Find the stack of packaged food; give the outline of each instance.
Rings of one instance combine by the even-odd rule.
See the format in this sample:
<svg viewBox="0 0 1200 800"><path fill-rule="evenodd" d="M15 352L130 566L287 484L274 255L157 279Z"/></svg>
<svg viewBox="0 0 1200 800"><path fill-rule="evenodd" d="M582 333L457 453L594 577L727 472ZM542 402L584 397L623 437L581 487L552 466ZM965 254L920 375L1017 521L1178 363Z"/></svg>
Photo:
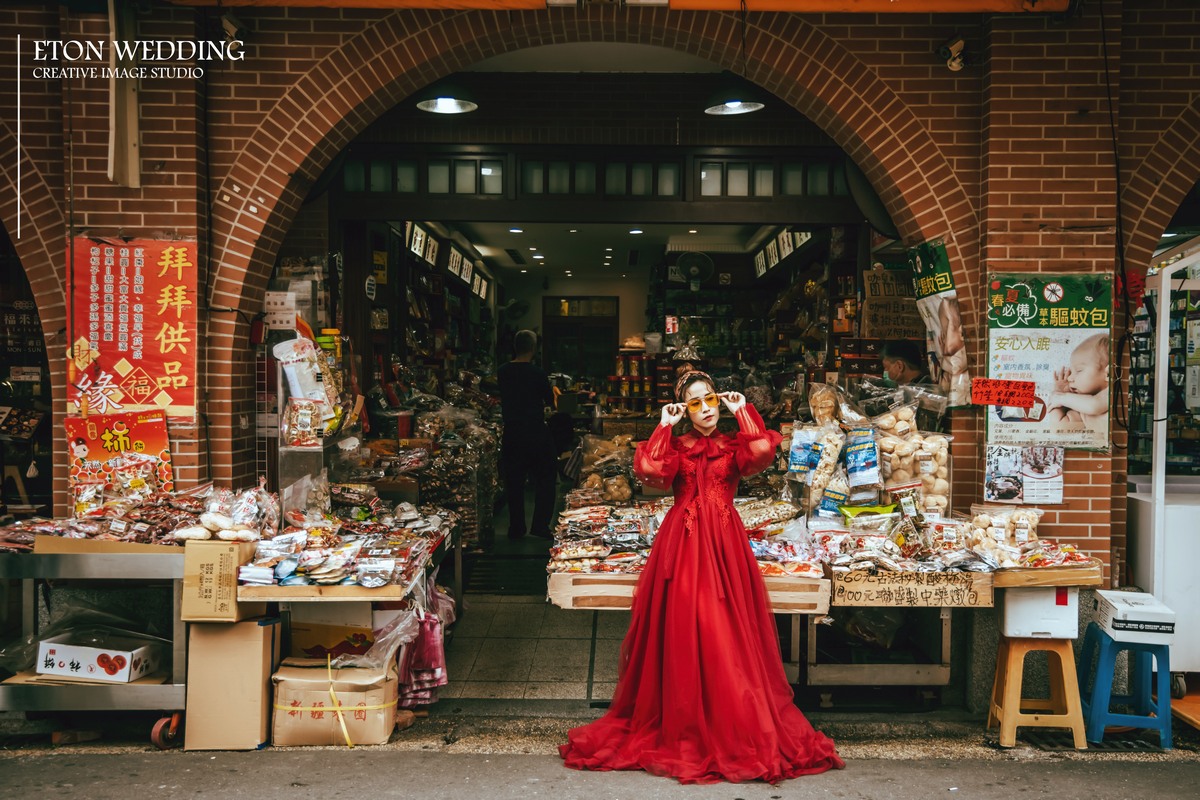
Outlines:
<svg viewBox="0 0 1200 800"><path fill-rule="evenodd" d="M272 538L259 541L254 558L239 569L239 579L243 585L356 585L369 588L410 584L425 567L439 545L451 536L457 521L456 516L442 508L418 507L403 502L391 510L360 496L363 486L344 487L334 484L330 489L334 497L354 494L354 501L363 500L367 505L334 505L342 512L330 516L292 512L284 516L284 530ZM346 508L363 509L352 519L345 519ZM373 505L379 505L378 512L365 512Z"/></svg>

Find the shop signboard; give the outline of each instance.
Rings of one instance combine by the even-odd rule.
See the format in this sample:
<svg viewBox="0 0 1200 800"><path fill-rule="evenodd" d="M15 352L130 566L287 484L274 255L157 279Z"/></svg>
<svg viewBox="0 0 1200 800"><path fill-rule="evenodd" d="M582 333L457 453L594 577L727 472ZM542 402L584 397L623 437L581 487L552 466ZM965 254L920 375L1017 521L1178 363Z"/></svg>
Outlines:
<svg viewBox="0 0 1200 800"><path fill-rule="evenodd" d="M161 410L111 414L92 414L86 417L69 415L64 422L69 457L68 472L68 486L77 515L82 515L114 494L119 496L144 495L154 491L174 491L173 471L165 413Z"/></svg>
<svg viewBox="0 0 1200 800"><path fill-rule="evenodd" d="M926 333L916 304L912 280L907 270L888 270L880 265L866 273L864 283L864 297L861 334L864 338L889 339L922 339Z"/></svg>
<svg viewBox="0 0 1200 800"><path fill-rule="evenodd" d="M988 373L991 378L1034 383L1032 406L987 405L987 442L994 445L1054 445L1079 449L1106 450L1110 443L1109 431L1112 292L1112 276L1100 274L1052 275L1054 274L991 274L986 295L988 326Z"/></svg>
<svg viewBox="0 0 1200 800"><path fill-rule="evenodd" d="M947 395L951 408L970 405L970 380L967 368L967 354L953 276L944 240L933 240L916 246L908 251L908 255L917 307L925 328L926 348L930 358L930 375Z"/></svg>
<svg viewBox="0 0 1200 800"><path fill-rule="evenodd" d="M72 284L69 288L67 331L71 343L68 353L67 414L112 413L162 409L171 417L196 417L197 312L197 245L195 241L135 239L126 241L75 237L72 246Z"/></svg>

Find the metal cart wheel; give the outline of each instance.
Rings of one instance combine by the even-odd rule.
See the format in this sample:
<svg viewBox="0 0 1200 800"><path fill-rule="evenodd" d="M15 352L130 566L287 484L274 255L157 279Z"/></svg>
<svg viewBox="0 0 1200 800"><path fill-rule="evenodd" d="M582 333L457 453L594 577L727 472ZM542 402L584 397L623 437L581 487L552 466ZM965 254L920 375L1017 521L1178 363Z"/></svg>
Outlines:
<svg viewBox="0 0 1200 800"><path fill-rule="evenodd" d="M168 750L182 745L182 726L181 728L182 712L175 712L170 716L159 719L153 726L150 737L151 742L161 750Z"/></svg>
<svg viewBox="0 0 1200 800"><path fill-rule="evenodd" d="M1172 699L1183 699L1187 694L1187 687L1186 674L1179 672L1171 674L1171 695Z"/></svg>

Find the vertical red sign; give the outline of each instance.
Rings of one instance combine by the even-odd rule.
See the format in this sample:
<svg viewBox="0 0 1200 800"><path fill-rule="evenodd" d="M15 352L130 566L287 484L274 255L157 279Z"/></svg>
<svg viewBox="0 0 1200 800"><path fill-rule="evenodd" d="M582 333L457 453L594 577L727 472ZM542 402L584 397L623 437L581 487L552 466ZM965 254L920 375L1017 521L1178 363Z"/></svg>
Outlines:
<svg viewBox="0 0 1200 800"><path fill-rule="evenodd" d="M196 413L197 315L197 245L194 241L106 240L78 237L72 242L72 284L68 290L68 333L71 342L68 354L67 414L80 414L162 410L169 416L194 417Z"/></svg>

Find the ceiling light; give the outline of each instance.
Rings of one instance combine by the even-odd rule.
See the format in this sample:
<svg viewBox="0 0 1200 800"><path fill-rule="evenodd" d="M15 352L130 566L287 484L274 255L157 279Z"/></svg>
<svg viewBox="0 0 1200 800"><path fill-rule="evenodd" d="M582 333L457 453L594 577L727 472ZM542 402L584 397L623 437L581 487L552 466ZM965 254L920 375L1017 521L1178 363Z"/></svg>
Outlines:
<svg viewBox="0 0 1200 800"><path fill-rule="evenodd" d="M694 229L691 229L687 232L690 234L694 234L698 233L698 230Z"/></svg>
<svg viewBox="0 0 1200 800"><path fill-rule="evenodd" d="M634 228L629 231L630 234L635 235L642 234L643 230L638 228Z"/></svg>
<svg viewBox="0 0 1200 800"><path fill-rule="evenodd" d="M610 252L614 249L610 247L611 248L606 248L604 249L608 252Z"/></svg>
<svg viewBox="0 0 1200 800"><path fill-rule="evenodd" d="M514 234L518 234L523 233L523 229L522 229L518 227L514 227L509 229L509 232Z"/></svg>
<svg viewBox="0 0 1200 800"><path fill-rule="evenodd" d="M577 233L577 229L569 229L569 233L573 233L571 234Z"/></svg>
<svg viewBox="0 0 1200 800"><path fill-rule="evenodd" d="M417 107L421 110L433 113L444 114L459 114L471 112L477 109L478 105L467 91L461 87L457 87L446 84L442 84L429 87L417 95Z"/></svg>
<svg viewBox="0 0 1200 800"><path fill-rule="evenodd" d="M731 72L726 71L722 76L716 89L706 103L705 114L720 116L738 115L755 112L765 108L764 103L757 99L758 93L744 81Z"/></svg>
<svg viewBox="0 0 1200 800"><path fill-rule="evenodd" d="M545 256L541 254L536 254L532 257L536 260L541 260L545 258Z"/></svg>
<svg viewBox="0 0 1200 800"><path fill-rule="evenodd" d="M527 270L525 269L521 269L520 271L522 274L527 273Z"/></svg>
<svg viewBox="0 0 1200 800"><path fill-rule="evenodd" d="M532 246L528 248L531 251L536 251L537 248Z"/></svg>

